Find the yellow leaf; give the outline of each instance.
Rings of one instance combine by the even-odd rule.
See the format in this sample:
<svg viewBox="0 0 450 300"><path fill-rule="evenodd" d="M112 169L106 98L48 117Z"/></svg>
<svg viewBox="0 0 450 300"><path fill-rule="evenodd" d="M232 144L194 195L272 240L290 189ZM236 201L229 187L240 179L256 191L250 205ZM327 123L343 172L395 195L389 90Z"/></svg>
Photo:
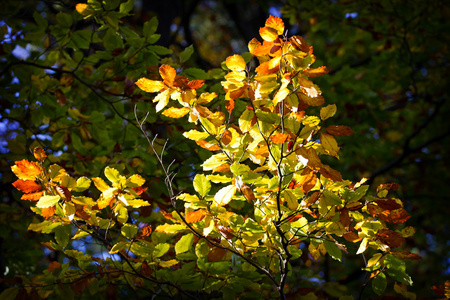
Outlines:
<svg viewBox="0 0 450 300"><path fill-rule="evenodd" d="M331 117L336 113L337 109L336 105L334 104L323 107L322 107L320 111L320 116L322 120L325 120Z"/></svg>
<svg viewBox="0 0 450 300"><path fill-rule="evenodd" d="M284 29L285 29L284 23L281 18L272 15L271 14L267 20L266 19L265 26L273 29L278 33L276 34L281 35L284 33Z"/></svg>
<svg viewBox="0 0 450 300"><path fill-rule="evenodd" d="M291 191L287 190L286 189L283 193L283 196L287 203L287 205L291 210L295 210L297 209L299 204L297 200L297 198Z"/></svg>
<svg viewBox="0 0 450 300"><path fill-rule="evenodd" d="M275 41L278 37L278 33L276 29L268 27L261 27L259 31L260 35L264 41L271 42Z"/></svg>
<svg viewBox="0 0 450 300"><path fill-rule="evenodd" d="M184 132L183 135L187 138L195 141L200 140L201 140L205 139L209 137L209 134L206 132L201 132L194 129L191 130L187 132Z"/></svg>
<svg viewBox="0 0 450 300"><path fill-rule="evenodd" d="M164 85L162 81L158 81L152 80L145 78L140 78L136 83L137 86L141 89L146 92L152 93L161 91L165 86Z"/></svg>
<svg viewBox="0 0 450 300"><path fill-rule="evenodd" d="M235 194L237 189L236 188L234 185L229 185L227 186L222 188L218 191L214 197L214 202L219 206L223 206L229 203Z"/></svg>
<svg viewBox="0 0 450 300"><path fill-rule="evenodd" d="M337 154L339 150L339 147L336 141L332 135L325 133L321 133L320 139L321 143L322 146L326 153L327 153L332 156L339 158L338 154Z"/></svg>
<svg viewBox="0 0 450 300"><path fill-rule="evenodd" d="M91 178L94 183L94 184L99 191L104 192L104 191L109 189L110 187L104 180L98 177Z"/></svg>
<svg viewBox="0 0 450 300"><path fill-rule="evenodd" d="M290 91L286 88L284 89L280 89L276 94L273 100L274 105L275 105L282 101L289 95Z"/></svg>
<svg viewBox="0 0 450 300"><path fill-rule="evenodd" d="M175 118L176 119L180 118L184 116L190 112L189 108L183 107L184 108L180 108L170 107L162 112L163 115L167 117Z"/></svg>
<svg viewBox="0 0 450 300"><path fill-rule="evenodd" d="M209 103L211 101L218 96L217 95L217 94L213 92L214 93L210 93L206 92L201 94L196 103L199 104Z"/></svg>
<svg viewBox="0 0 450 300"><path fill-rule="evenodd" d="M178 262L176 259L174 259L167 261L163 261L159 262L159 264L160 266L165 268L169 268L179 263Z"/></svg>
<svg viewBox="0 0 450 300"><path fill-rule="evenodd" d="M246 69L246 65L245 61L241 55L235 54L235 55L227 57L226 61L226 65L230 70L235 71L243 71Z"/></svg>
<svg viewBox="0 0 450 300"><path fill-rule="evenodd" d="M168 103L170 98L170 90L166 90L156 96L153 100L153 102L158 102L158 104L156 106L156 112L158 112L164 108Z"/></svg>

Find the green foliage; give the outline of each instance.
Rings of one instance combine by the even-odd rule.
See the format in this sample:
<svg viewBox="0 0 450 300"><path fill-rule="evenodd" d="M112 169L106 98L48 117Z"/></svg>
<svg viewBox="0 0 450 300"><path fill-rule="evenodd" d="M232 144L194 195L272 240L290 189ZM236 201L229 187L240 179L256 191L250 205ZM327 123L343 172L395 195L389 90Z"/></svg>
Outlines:
<svg viewBox="0 0 450 300"><path fill-rule="evenodd" d="M125 295L194 298L283 298L310 290L309 296L351 297L352 290L333 281L317 285L308 273L309 266L318 264L330 257L342 265L355 254L372 255L365 267L375 293L381 295L392 280L400 294L409 293L403 285L412 285L404 260L419 258L409 251L396 251L412 233L394 229L389 223L404 223L409 217L400 200L386 195L397 188L395 184L381 185L374 196L369 193L365 178L358 182L343 180L341 174L329 165L326 157L341 158L337 140L352 133L349 127L332 124L338 107L334 104L324 105L321 88L310 79L328 73L328 68L310 66L316 59L311 48L301 36L286 37L283 20L271 16L259 33L264 43L252 39L245 54L229 56L221 69L184 68L195 53L193 45L172 58L173 50L156 44L158 20L153 18L143 24L142 30L128 27L121 20L130 16L134 1L90 1L86 4L78 4L74 12L62 12L49 21L36 12L24 38L17 41L18 45L34 44L37 50L25 62L12 57L4 66L21 84L11 84L13 78L6 75L1 79L10 87L4 92L19 95L17 102L10 101L8 118L21 124L22 134L8 141L8 158L15 161L11 171L19 178L13 184L31 204L31 210L36 215L27 229L46 236L45 246L61 258L46 265L38 277L26 277L16 268L2 297L16 297L19 293L55 299L66 293L87 297L104 293L109 298L117 297L117 284ZM24 158L28 148L33 149L36 162ZM47 132L53 137L48 143L36 137ZM81 252L78 243L99 244ZM10 18L5 21L8 26L19 26ZM111 256L98 257L105 249ZM70 258L65 264L61 257Z"/></svg>

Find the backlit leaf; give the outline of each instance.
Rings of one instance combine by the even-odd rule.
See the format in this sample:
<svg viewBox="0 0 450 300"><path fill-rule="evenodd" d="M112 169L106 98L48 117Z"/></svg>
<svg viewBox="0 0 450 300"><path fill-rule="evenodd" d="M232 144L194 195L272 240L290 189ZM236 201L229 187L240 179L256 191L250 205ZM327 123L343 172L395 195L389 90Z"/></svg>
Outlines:
<svg viewBox="0 0 450 300"><path fill-rule="evenodd" d="M32 193L38 191L42 188L40 184L37 183L33 180L25 180L19 179L13 183L12 184L15 188L24 193Z"/></svg>
<svg viewBox="0 0 450 300"><path fill-rule="evenodd" d="M321 144L324 150L330 155L336 157L338 157L338 154L337 154L340 149L336 141L333 136L326 133L321 133L320 138Z"/></svg>
<svg viewBox="0 0 450 300"><path fill-rule="evenodd" d="M35 180L35 177L41 174L41 169L39 165L37 163L33 162L28 162L30 161L23 159L25 160L17 161L16 160L15 165L14 164L11 168L12 170L19 179L26 180Z"/></svg>
<svg viewBox="0 0 450 300"><path fill-rule="evenodd" d="M336 105L334 104L332 104L325 107L322 107L320 111L320 116L322 120L325 120L331 117L336 113L337 109Z"/></svg>
<svg viewBox="0 0 450 300"><path fill-rule="evenodd" d="M165 86L164 85L162 81L158 81L152 80L145 78L140 78L136 83L137 86L141 89L146 92L153 93L161 91Z"/></svg>
<svg viewBox="0 0 450 300"><path fill-rule="evenodd" d="M45 195L40 198L40 200L36 203L36 207L41 208L45 208L53 206L55 206L61 198L60 197L60 196Z"/></svg>
<svg viewBox="0 0 450 300"><path fill-rule="evenodd" d="M372 288L374 292L378 295L382 295L384 292L387 286L387 280L385 275L383 274L385 273L380 273L372 279Z"/></svg>
<svg viewBox="0 0 450 300"><path fill-rule="evenodd" d="M270 139L273 143L275 143L279 144L287 142L290 138L290 135L286 133L276 133L276 134L271 136Z"/></svg>
<svg viewBox="0 0 450 300"><path fill-rule="evenodd" d="M191 223L195 223L199 222L205 217L206 213L207 212L203 209L199 209L199 210L187 213L185 217L186 222Z"/></svg>
<svg viewBox="0 0 450 300"><path fill-rule="evenodd" d="M325 128L325 130L330 134L334 136L348 136L354 133L354 132L350 127L341 125L332 125Z"/></svg>
<svg viewBox="0 0 450 300"><path fill-rule="evenodd" d="M104 173L107 179L112 183L118 183L120 179L120 175L121 176L118 170L115 169L108 166L107 166L104 171Z"/></svg>
<svg viewBox="0 0 450 300"><path fill-rule="evenodd" d="M88 178L83 176L83 177L78 178L76 182L76 186L74 189L75 192L82 192L89 188L91 184L91 180Z"/></svg>
<svg viewBox="0 0 450 300"><path fill-rule="evenodd" d="M229 185L227 186L222 188L218 191L214 197L214 200L215 204L219 206L223 206L229 203L234 196L236 192L236 187L233 185Z"/></svg>
<svg viewBox="0 0 450 300"><path fill-rule="evenodd" d="M189 233L185 235L181 237L181 238L175 245L175 251L177 255L185 252L192 248L192 247L194 240L194 235L191 233Z"/></svg>
<svg viewBox="0 0 450 300"><path fill-rule="evenodd" d="M174 118L176 119L181 118L190 112L189 108L183 107L182 108L170 107L162 112L163 115L167 117Z"/></svg>
<svg viewBox="0 0 450 300"><path fill-rule="evenodd" d="M296 210L297 209L299 204L297 198L291 191L287 190L286 189L283 193L283 196L286 202L287 202L287 206L292 210Z"/></svg>
<svg viewBox="0 0 450 300"><path fill-rule="evenodd" d="M155 258L161 257L162 256L168 252L170 248L170 245L166 243L161 243L157 245L156 245L153 251L152 256Z"/></svg>
<svg viewBox="0 0 450 300"><path fill-rule="evenodd" d="M241 55L235 54L235 55L227 57L226 61L226 65L230 70L235 71L245 71L246 67L246 65L245 61Z"/></svg>
<svg viewBox="0 0 450 300"><path fill-rule="evenodd" d="M137 233L137 229L136 225L128 224L124 224L121 229L121 231L122 235L129 239L131 239L135 237Z"/></svg>
<svg viewBox="0 0 450 300"><path fill-rule="evenodd" d="M211 184L204 174L197 174L194 179L193 181L193 185L195 190L201 197L205 197L209 192L211 188Z"/></svg>
<svg viewBox="0 0 450 300"><path fill-rule="evenodd" d="M335 243L327 240L325 240L324 243L325 248L326 248L328 253L332 258L336 260L341 261L342 253Z"/></svg>
<svg viewBox="0 0 450 300"><path fill-rule="evenodd" d="M35 159L41 162L43 162L47 157L44 150L42 148L38 147L34 148L33 152Z"/></svg>

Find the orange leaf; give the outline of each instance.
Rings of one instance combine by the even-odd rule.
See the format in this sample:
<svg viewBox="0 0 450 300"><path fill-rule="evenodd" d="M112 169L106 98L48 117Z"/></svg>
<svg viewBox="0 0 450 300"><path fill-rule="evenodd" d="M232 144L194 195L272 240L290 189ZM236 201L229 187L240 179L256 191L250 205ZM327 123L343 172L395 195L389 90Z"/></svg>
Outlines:
<svg viewBox="0 0 450 300"><path fill-rule="evenodd" d="M230 171L230 165L226 163L224 164L223 164L219 166L214 168L213 171L214 172L218 172L225 173Z"/></svg>
<svg viewBox="0 0 450 300"><path fill-rule="evenodd" d="M42 162L46 159L47 155L46 155L44 150L41 148L39 147L35 147L33 152L34 154L35 159L36 159L41 162Z"/></svg>
<svg viewBox="0 0 450 300"><path fill-rule="evenodd" d="M182 108L170 107L162 112L163 115L167 117L175 118L176 119L180 118L184 116L190 112L189 108L183 107Z"/></svg>
<svg viewBox="0 0 450 300"><path fill-rule="evenodd" d="M279 65L274 66L276 67L271 68L271 61L267 61L259 65L255 70L256 73L260 75L266 75L276 73L279 71Z"/></svg>
<svg viewBox="0 0 450 300"><path fill-rule="evenodd" d="M206 213L207 212L203 209L199 209L199 210L187 213L185 217L186 222L191 223L195 223L199 222L205 217Z"/></svg>
<svg viewBox="0 0 450 300"><path fill-rule="evenodd" d="M259 31L260 35L264 41L271 42L275 41L278 37L278 35L277 30L269 27L261 27Z"/></svg>
<svg viewBox="0 0 450 300"><path fill-rule="evenodd" d="M361 238L354 232L345 232L343 235L343 236L346 240L350 242L355 243L361 240Z"/></svg>
<svg viewBox="0 0 450 300"><path fill-rule="evenodd" d="M309 77L318 77L328 73L330 71L324 66L320 66L322 67L315 68L313 69L309 68L303 71L302 70L302 75Z"/></svg>
<svg viewBox="0 0 450 300"><path fill-rule="evenodd" d="M317 181L317 177L314 171L309 168L305 168L302 173L299 180L299 185L300 185L303 192L306 193L310 191L315 186Z"/></svg>
<svg viewBox="0 0 450 300"><path fill-rule="evenodd" d="M19 179L12 184L12 185L17 189L22 192L27 193L32 193L40 190L41 189L41 185L32 180L25 180Z"/></svg>
<svg viewBox="0 0 450 300"><path fill-rule="evenodd" d="M253 203L251 202L256 199L256 198L252 190L248 185L244 184L245 185L242 185L240 190L249 203Z"/></svg>
<svg viewBox="0 0 450 300"><path fill-rule="evenodd" d="M278 133L276 134L271 136L270 138L273 143L275 143L279 144L287 142L290 138L290 135L286 133Z"/></svg>
<svg viewBox="0 0 450 300"><path fill-rule="evenodd" d="M226 101L226 105L225 106L228 112L231 114L231 113L233 110L235 106L235 103L233 99L229 99L231 100Z"/></svg>
<svg viewBox="0 0 450 300"><path fill-rule="evenodd" d="M267 27L269 27L275 30L277 30L276 31L278 35L282 35L284 32L285 27L284 23L282 19L278 17L270 15L270 17L266 20L265 25Z"/></svg>
<svg viewBox="0 0 450 300"><path fill-rule="evenodd" d="M159 72L164 82L165 85L169 87L172 87L174 83L176 75L176 70L172 67L169 65L163 65L159 68Z"/></svg>
<svg viewBox="0 0 450 300"><path fill-rule="evenodd" d="M142 90L146 92L151 93L159 92L165 88L165 87L162 81L158 81L152 80L145 78L140 78L136 83L137 86Z"/></svg>
<svg viewBox="0 0 450 300"><path fill-rule="evenodd" d="M270 53L271 48L273 47L273 43L265 41L264 41L262 45L260 44L258 44L256 48L251 53L256 56L260 56L269 55Z"/></svg>
<svg viewBox="0 0 450 300"><path fill-rule="evenodd" d="M14 166L11 167L12 170L18 178L25 180L34 180L36 176L40 175L41 173L41 169L39 165L37 163L33 162L28 162L30 161L24 159L24 160L20 161L16 161Z"/></svg>
<svg viewBox="0 0 450 300"><path fill-rule="evenodd" d="M47 219L54 215L54 214L56 210L56 206L50 206L52 207L43 208L41 212L43 217L46 219Z"/></svg>
<svg viewBox="0 0 450 300"><path fill-rule="evenodd" d="M22 200L37 201L41 198L44 193L44 191L40 191L38 192L26 194L23 194L21 198Z"/></svg>
<svg viewBox="0 0 450 300"><path fill-rule="evenodd" d="M232 135L231 130L230 132L227 128L222 135L221 140L221 141L224 145L228 145L231 141L232 139Z"/></svg>
<svg viewBox="0 0 450 300"><path fill-rule="evenodd" d="M208 141L202 140L197 140L199 141L195 141L198 145L205 149L212 151L217 151L221 150L220 146L216 144L212 144L207 142Z"/></svg>
<svg viewBox="0 0 450 300"><path fill-rule="evenodd" d="M143 187L143 186L139 186L141 187L136 187L131 189L138 195L140 195L148 189L146 188Z"/></svg>
<svg viewBox="0 0 450 300"><path fill-rule="evenodd" d="M255 49L261 45L261 43L255 38L253 38L248 44L248 48L250 53L253 54L254 54Z"/></svg>
<svg viewBox="0 0 450 300"><path fill-rule="evenodd" d="M255 153L255 157L259 159L264 158L269 156L269 150L267 146L268 145L265 145L257 149Z"/></svg>
<svg viewBox="0 0 450 300"><path fill-rule="evenodd" d="M201 88L204 84L204 80L195 80L188 82L187 86L189 87L187 88L193 89L197 89Z"/></svg>
<svg viewBox="0 0 450 300"><path fill-rule="evenodd" d="M377 189L377 193L383 190L391 190L396 191L398 189L399 185L396 183L390 183L388 184L380 184L378 188Z"/></svg>
<svg viewBox="0 0 450 300"><path fill-rule="evenodd" d="M150 226L146 226L142 228L142 229L136 237L136 239L144 239L146 237L150 236L150 235L152 231L152 227Z"/></svg>
<svg viewBox="0 0 450 300"><path fill-rule="evenodd" d="M354 133L354 132L350 127L341 125L332 125L325 128L325 130L330 134L334 136L348 136Z"/></svg>

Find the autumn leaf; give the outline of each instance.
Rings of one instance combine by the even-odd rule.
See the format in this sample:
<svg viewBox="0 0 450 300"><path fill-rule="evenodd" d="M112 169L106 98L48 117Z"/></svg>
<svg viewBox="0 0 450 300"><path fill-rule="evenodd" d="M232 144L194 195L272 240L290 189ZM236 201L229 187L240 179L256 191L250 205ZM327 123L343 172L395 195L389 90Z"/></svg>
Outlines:
<svg viewBox="0 0 450 300"><path fill-rule="evenodd" d="M335 104L334 104L323 107L322 107L320 111L320 116L322 120L325 120L331 117L336 113L337 109L337 108Z"/></svg>
<svg viewBox="0 0 450 300"><path fill-rule="evenodd" d="M302 191L306 193L310 191L315 186L317 181L317 177L314 171L309 168L305 168L302 173L300 177L299 184L301 187Z"/></svg>
<svg viewBox="0 0 450 300"><path fill-rule="evenodd" d="M29 161L25 159L20 161L16 161L14 165L11 168L12 170L19 179L26 180L35 180L36 176L39 176L42 172L40 167L37 163Z"/></svg>
<svg viewBox="0 0 450 300"><path fill-rule="evenodd" d="M27 193L32 193L38 191L42 188L41 185L32 180L25 180L19 179L12 184L16 189L17 189L22 192Z"/></svg>
<svg viewBox="0 0 450 300"><path fill-rule="evenodd" d="M195 223L199 222L204 219L204 218L206 215L206 211L203 209L199 209L199 210L187 213L185 217L186 222L191 223Z"/></svg>
<svg viewBox="0 0 450 300"><path fill-rule="evenodd" d="M271 136L270 139L273 143L275 143L279 144L284 143L290 139L290 135L286 133L278 133L276 134Z"/></svg>
<svg viewBox="0 0 450 300"><path fill-rule="evenodd" d="M204 140L199 140L195 141L199 146L210 151L217 151L221 150L220 146L219 145L210 143Z"/></svg>
<svg viewBox="0 0 450 300"><path fill-rule="evenodd" d="M303 71L302 72L301 74L308 77L318 77L323 75L329 72L329 70L324 66L320 66L322 67L314 68L315 69L309 68Z"/></svg>
<svg viewBox="0 0 450 300"><path fill-rule="evenodd" d="M334 136L348 136L354 133L354 132L350 127L341 125L332 125L325 128L325 130L330 134Z"/></svg>
<svg viewBox="0 0 450 300"><path fill-rule="evenodd" d="M405 239L397 232L392 231L388 229L382 229L377 232L377 236L379 240L383 243L388 245L389 247L394 248L401 246L405 241Z"/></svg>
<svg viewBox="0 0 450 300"><path fill-rule="evenodd" d="M232 233L232 229L229 227L224 226L220 225L217 228L220 234L226 239L231 239L235 237L236 236Z"/></svg>
<svg viewBox="0 0 450 300"><path fill-rule="evenodd" d="M170 107L162 112L162 115L173 118L177 119L182 117L189 113L190 112L189 108L184 107L180 108Z"/></svg>
<svg viewBox="0 0 450 300"><path fill-rule="evenodd" d="M145 78L140 78L136 83L137 86L141 89L146 92L153 93L158 92L165 88L165 87L163 83L164 82L152 80Z"/></svg>
<svg viewBox="0 0 450 300"><path fill-rule="evenodd" d="M47 207L43 208L41 212L43 217L46 219L47 219L54 215L54 214L56 210L56 206L50 206L52 207Z"/></svg>
<svg viewBox="0 0 450 300"><path fill-rule="evenodd" d="M280 18L272 15L271 14L267 20L266 19L265 26L275 30L278 35L282 35L284 32L285 26L283 20Z"/></svg>
<svg viewBox="0 0 450 300"><path fill-rule="evenodd" d="M214 203L218 205L219 206L224 206L230 202L234 196L236 192L236 187L233 185L229 185L227 186L222 188L215 194L214 199Z"/></svg>
<svg viewBox="0 0 450 300"><path fill-rule="evenodd" d="M340 149L336 141L333 136L326 133L321 133L320 138L321 144L326 153L327 153L330 155L338 158L338 152Z"/></svg>
<svg viewBox="0 0 450 300"><path fill-rule="evenodd" d="M296 35L290 37L289 40L291 44L296 50L308 53L310 49L308 44L307 43L303 38L303 37Z"/></svg>
<svg viewBox="0 0 450 300"><path fill-rule="evenodd" d="M246 65L245 61L241 55L235 54L235 55L227 57L226 61L226 65L230 70L235 71L245 71L246 67Z"/></svg>
<svg viewBox="0 0 450 300"><path fill-rule="evenodd" d="M33 152L35 159L39 161L39 162L43 162L47 157L44 150L42 148L38 147L37 147L35 148L34 148Z"/></svg>

